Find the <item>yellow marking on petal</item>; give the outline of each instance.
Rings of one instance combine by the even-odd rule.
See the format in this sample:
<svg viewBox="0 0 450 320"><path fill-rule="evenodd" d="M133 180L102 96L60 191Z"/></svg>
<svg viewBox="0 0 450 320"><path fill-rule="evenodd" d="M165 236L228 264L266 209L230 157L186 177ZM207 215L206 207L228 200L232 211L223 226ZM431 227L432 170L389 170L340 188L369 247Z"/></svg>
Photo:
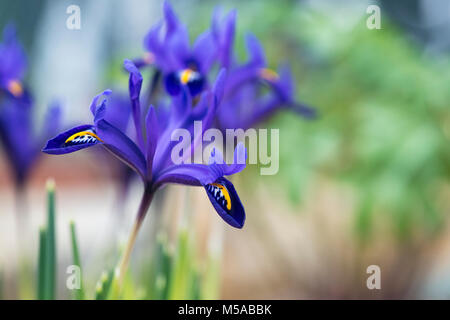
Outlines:
<svg viewBox="0 0 450 320"><path fill-rule="evenodd" d="M80 136L87 135L93 136L93 137L102 142L103 142L96 134L90 131L81 131L79 132L78 132L69 137L65 142L66 143L70 142L71 141Z"/></svg>
<svg viewBox="0 0 450 320"><path fill-rule="evenodd" d="M270 81L274 82L278 80L279 78L279 77L278 73L271 69L266 68L262 68L261 70L260 68L260 77L268 81Z"/></svg>
<svg viewBox="0 0 450 320"><path fill-rule="evenodd" d="M186 69L182 71L180 75L180 82L183 84L187 84L191 78L194 72L190 69Z"/></svg>
<svg viewBox="0 0 450 320"><path fill-rule="evenodd" d="M23 93L23 88L21 84L18 80L10 80L9 82L8 80L7 88L10 93L16 97L20 97Z"/></svg>
<svg viewBox="0 0 450 320"><path fill-rule="evenodd" d="M222 185L217 183L212 183L212 185L219 188L224 196L226 201L227 201L227 210L231 210L231 199L228 191L225 186Z"/></svg>
<svg viewBox="0 0 450 320"><path fill-rule="evenodd" d="M155 61L155 57L153 53L151 52L146 52L143 57L143 61L147 64L151 64Z"/></svg>

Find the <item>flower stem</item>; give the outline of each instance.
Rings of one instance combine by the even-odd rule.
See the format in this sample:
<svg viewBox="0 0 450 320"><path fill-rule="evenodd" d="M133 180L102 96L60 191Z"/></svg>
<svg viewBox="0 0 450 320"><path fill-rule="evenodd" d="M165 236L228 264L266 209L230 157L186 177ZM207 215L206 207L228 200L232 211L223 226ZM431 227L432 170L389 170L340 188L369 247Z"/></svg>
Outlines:
<svg viewBox="0 0 450 320"><path fill-rule="evenodd" d="M27 252L26 251L29 245L28 239L27 235L31 232L30 229L27 200L26 193L24 186L22 184L16 188L15 198L16 202L15 207L17 241L18 241L18 248L20 259L21 259L27 256Z"/></svg>
<svg viewBox="0 0 450 320"><path fill-rule="evenodd" d="M136 239L138 232L140 228L153 198L153 193L150 185L146 185L139 208L133 228L130 235L123 255L118 268L118 284L119 288L121 288L128 266L130 258Z"/></svg>

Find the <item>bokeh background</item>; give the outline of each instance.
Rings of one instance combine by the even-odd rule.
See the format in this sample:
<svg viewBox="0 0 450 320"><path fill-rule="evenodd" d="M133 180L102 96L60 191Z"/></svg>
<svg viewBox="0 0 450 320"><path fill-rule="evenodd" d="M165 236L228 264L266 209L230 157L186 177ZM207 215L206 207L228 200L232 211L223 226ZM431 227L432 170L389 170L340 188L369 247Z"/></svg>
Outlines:
<svg viewBox="0 0 450 320"><path fill-rule="evenodd" d="M260 176L257 166L250 166L233 180L246 209L247 221L243 230L232 229L221 221L200 189L169 186L155 201L147 217L132 258L127 297L138 298L310 299L315 298L450 298L450 238L448 219L450 187L450 2L445 0L353 1L310 0L305 1L171 1L179 16L188 26L192 38L208 27L213 8L217 5L238 10L236 51L241 59L245 57L243 36L251 30L263 43L270 67L275 67L281 61L290 61L296 80L298 99L319 109L319 119L306 121L288 112L279 113L262 127L280 129L280 168L276 176ZM27 184L25 199L28 208L27 229L18 228L15 213L17 205L10 168L2 149L0 156L0 288L1 298L35 298L39 229L46 221L46 179L51 176L56 182L58 285L58 298L71 298L71 292L65 287L67 266L72 264L69 221L75 221L83 269L83 280L88 298L93 297L96 284L103 271L115 265L134 218L142 188L139 181L134 181L126 199L118 198L119 178L115 163L100 152L81 152L61 157L42 155ZM29 58L27 82L34 94L36 124L40 126L46 105L55 98L62 102L64 127L90 122L89 103L94 95L112 84L126 88L127 76L121 69L123 59L143 55L142 40L151 25L161 18L161 2L140 0L46 1L0 1L0 30L10 21L15 24ZM162 238L174 260L172 289L168 296L153 296L155 282L162 286L165 280L154 275L158 248ZM378 4L382 9L380 30L369 30L366 26L368 4ZM68 30L66 8L73 3L81 7L81 30ZM368 265L379 265L381 270L381 290L367 290ZM192 275L201 278L202 294L191 296L184 281ZM25 248L19 248L19 238L25 241Z"/></svg>

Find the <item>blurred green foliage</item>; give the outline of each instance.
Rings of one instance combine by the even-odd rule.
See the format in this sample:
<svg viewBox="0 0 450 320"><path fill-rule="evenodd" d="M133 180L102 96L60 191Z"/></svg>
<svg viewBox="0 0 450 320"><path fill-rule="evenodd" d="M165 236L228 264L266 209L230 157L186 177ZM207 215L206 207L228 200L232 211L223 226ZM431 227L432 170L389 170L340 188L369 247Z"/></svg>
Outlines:
<svg viewBox="0 0 450 320"><path fill-rule="evenodd" d="M55 190L53 181L49 181L47 184L47 225L41 228L39 234L39 244L38 267L38 286L37 297L41 300L53 300L56 296L56 281L57 277L56 258L56 243L55 220Z"/></svg>
<svg viewBox="0 0 450 320"><path fill-rule="evenodd" d="M110 296L114 278L114 271L113 269L106 272L102 273L101 277L97 285L95 295L95 300L106 300Z"/></svg>
<svg viewBox="0 0 450 320"><path fill-rule="evenodd" d="M369 30L366 26L366 13L334 6L335 12L321 11L304 6L301 2L244 2L233 1L225 7L238 9L238 23L237 46L240 58L245 58L243 35L251 30L262 42L267 53L269 66L275 68L278 61L289 60L297 80L298 99L318 108L320 117L315 121L304 121L285 111L269 123L269 127L280 128L280 171L276 177L258 177L253 179L275 179L285 186L287 196L296 206L308 194L307 190L320 180L351 189L355 196L355 230L362 239L370 239L375 218L387 219L398 239L409 239L417 229L430 237L442 228L445 213L440 200L444 187L448 185L450 152L448 146L450 113L447 108L450 97L450 65L448 56L433 56L426 54L422 46L412 40L404 30L400 30L382 13L382 30ZM213 9L203 7L205 17ZM196 25L206 26L208 21Z"/></svg>
<svg viewBox="0 0 450 320"><path fill-rule="evenodd" d="M160 233L156 241L149 267L140 278L145 279L145 283L147 283L145 297L147 299L189 299L193 300L202 299L217 299L219 294L220 268L220 259L211 253L208 253L206 261L200 262L196 254L194 238L191 231L183 228L178 231L176 244L172 247L168 241L165 233Z"/></svg>
<svg viewBox="0 0 450 320"><path fill-rule="evenodd" d="M76 230L75 223L71 220L70 227L71 243L72 247L73 259L73 265L77 266L80 270L80 288L78 289L73 289L74 293L73 295L75 299L79 300L83 300L85 296L84 289L83 281L83 277L81 272L82 268L80 255L77 237L76 234Z"/></svg>
<svg viewBox="0 0 450 320"><path fill-rule="evenodd" d="M322 54L321 64L315 64L310 82L306 77L302 86L304 95L320 108L322 116L317 125L309 126L297 141L309 141L307 150L300 150L312 168L331 179L349 184L357 197L357 232L365 238L370 234L374 214L385 214L391 220L394 232L401 239L408 239L418 226L425 233L433 234L442 224L445 212L438 206L439 192L447 183L449 170L448 133L445 128L449 113L445 111L449 100L449 64L447 59L427 56L399 30L385 19L382 30L367 30L364 18L352 28L334 38L335 48ZM334 34L335 26L326 24L314 25L319 19L300 19L299 24L305 24L299 40L311 51L321 51L312 44L316 33ZM313 157L329 148L330 140L334 144L331 150L323 159ZM329 131L330 139L322 144L316 138Z"/></svg>
<svg viewBox="0 0 450 320"><path fill-rule="evenodd" d="M149 258L144 259L144 273L133 276L131 271L129 270L121 287L117 283L115 268L110 268L102 273L92 296L85 293L82 273L81 276L81 288L69 290L74 299L89 299L93 298L97 300L116 299L202 299L217 299L219 288L219 272L220 260L216 255L208 254L205 263L199 263L194 248L193 238L186 229L180 229L175 247L171 247L164 233L160 234L154 246L153 255ZM39 239L38 266L37 275L37 298L42 300L58 299L56 292L56 281L58 272L56 261L56 255L57 241L55 235L55 191L53 182L49 182L47 186L48 209L47 214L47 226L40 228ZM80 252L74 222L71 222L69 231L72 248L73 264L79 267L85 273L81 266ZM0 272L0 290L2 283L2 276Z"/></svg>

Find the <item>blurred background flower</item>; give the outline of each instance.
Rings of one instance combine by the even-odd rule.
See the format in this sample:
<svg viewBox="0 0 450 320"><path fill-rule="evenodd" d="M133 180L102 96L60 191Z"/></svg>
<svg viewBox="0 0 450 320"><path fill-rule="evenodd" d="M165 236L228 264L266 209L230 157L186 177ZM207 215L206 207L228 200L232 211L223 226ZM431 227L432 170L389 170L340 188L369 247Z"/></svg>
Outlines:
<svg viewBox="0 0 450 320"><path fill-rule="evenodd" d="M38 128L35 112L36 106L30 89L24 80L27 69L27 61L25 52L16 34L16 30L13 24L8 24L3 31L3 38L0 46L0 139L8 165L9 176L12 180L15 204L14 212L17 235L16 239L21 253L20 263L27 263L27 256L30 237L29 221L30 217L26 194L27 181L40 156L40 145L59 130L61 114L59 103L54 102L48 107L42 128Z"/></svg>

